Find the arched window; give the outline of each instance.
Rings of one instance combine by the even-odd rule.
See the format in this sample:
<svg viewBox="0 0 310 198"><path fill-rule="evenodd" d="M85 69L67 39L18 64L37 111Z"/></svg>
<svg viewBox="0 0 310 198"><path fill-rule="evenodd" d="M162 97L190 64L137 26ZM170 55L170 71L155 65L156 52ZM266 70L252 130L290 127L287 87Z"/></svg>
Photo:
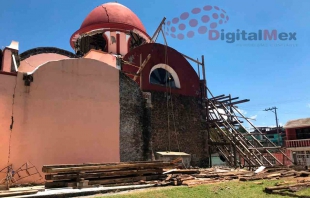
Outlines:
<svg viewBox="0 0 310 198"><path fill-rule="evenodd" d="M172 76L167 70L160 68L156 69L151 73L150 79L150 83L153 84L161 85L163 86L176 87L175 84L174 80Z"/></svg>
<svg viewBox="0 0 310 198"><path fill-rule="evenodd" d="M157 64L159 65L155 65L151 70L149 79L151 84L159 85L163 86L167 86L173 88L180 88L180 82L178 77L176 73L170 66L163 64Z"/></svg>

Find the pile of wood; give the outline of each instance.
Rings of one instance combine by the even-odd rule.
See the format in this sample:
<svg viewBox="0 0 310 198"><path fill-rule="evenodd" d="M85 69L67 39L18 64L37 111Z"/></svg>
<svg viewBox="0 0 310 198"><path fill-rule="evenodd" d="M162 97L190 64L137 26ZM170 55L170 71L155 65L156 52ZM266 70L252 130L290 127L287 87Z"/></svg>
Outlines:
<svg viewBox="0 0 310 198"><path fill-rule="evenodd" d="M250 171L235 169L226 169L220 168L222 169L214 168L210 168L206 169L195 169L177 170L173 170L165 172L167 176L165 180L159 183L162 185L181 185L194 186L203 184L214 183L222 181L226 181L234 179L238 179L240 175L241 176L248 174L252 174L254 172Z"/></svg>
<svg viewBox="0 0 310 198"><path fill-rule="evenodd" d="M219 182L232 180L236 179L242 181L250 181L266 179L278 179L288 177L306 177L310 176L310 172L302 171L296 171L292 169L288 168L268 168L261 172L257 174L252 171L245 170L241 169L236 169L212 168L207 169L191 170L172 170L166 172L167 176L165 180L159 183L162 185L181 185L194 186L202 184L215 183Z"/></svg>
<svg viewBox="0 0 310 198"><path fill-rule="evenodd" d="M286 177L293 177L291 176L298 177L308 177L310 174L310 172L304 171L298 171L288 168L270 168L268 169L267 169L258 174L251 173L253 174L244 175L244 176L239 178L240 181L251 181L265 179L278 179Z"/></svg>
<svg viewBox="0 0 310 198"><path fill-rule="evenodd" d="M142 183L146 183L146 181L157 180L162 179L163 173L164 168L174 167L174 163L158 161L146 161L142 162L136 162L116 163L94 164L79 164L51 165L47 165L43 166L42 171L46 174L45 177L46 181L45 186L47 188L71 187L78 188L83 188L91 186L108 185L117 185Z"/></svg>
<svg viewBox="0 0 310 198"><path fill-rule="evenodd" d="M195 186L196 185L212 183L231 180L249 181L265 179L278 179L286 177L308 177L310 172L304 171L297 171L291 168L277 167L267 168L258 173L251 171L242 169L220 168L196 169L166 169L175 167L176 161L169 162L155 161L144 161L142 162L133 162L113 163L97 164L45 165L42 170L46 175L45 176L46 181L45 186L47 188L69 187L80 188L91 186L110 186L117 185L140 184L155 184L156 186L179 185Z"/></svg>

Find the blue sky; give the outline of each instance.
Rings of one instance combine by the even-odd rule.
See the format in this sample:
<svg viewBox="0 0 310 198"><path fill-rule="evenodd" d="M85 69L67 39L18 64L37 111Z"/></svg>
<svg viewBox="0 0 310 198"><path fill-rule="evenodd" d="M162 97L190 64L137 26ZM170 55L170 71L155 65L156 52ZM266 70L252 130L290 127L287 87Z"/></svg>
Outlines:
<svg viewBox="0 0 310 198"><path fill-rule="evenodd" d="M256 33L259 29L276 30L280 32L296 32L297 41L240 41L228 44L224 41L217 40L209 41L207 34L196 35L192 38L187 38L180 40L167 36L168 44L179 51L194 58L205 56L206 72L208 84L214 95L227 94L238 96L242 99L250 99L251 101L238 107L245 111L247 117L256 117L255 125L275 125L274 113L261 110L274 106L278 107L279 123L284 124L289 120L299 118L310 117L310 52L309 48L310 42L310 28L309 24L310 18L309 9L310 1L274 0L247 1L241 0L203 1L193 0L189 1L169 0L146 1L138 0L120 0L119 2L128 7L138 15L151 36L164 16L169 20L179 16L184 12L190 12L194 8L201 8L207 5L217 6L225 10L230 20L220 27L227 32L234 32L238 29ZM107 2L102 0L83 1L63 0L30 0L26 1L13 0L9 1L1 1L0 12L0 22L1 26L0 37L0 48L10 44L11 40L16 40L20 42L20 52L36 47L47 46L53 46L72 51L69 44L69 39L72 33L77 30L88 13L97 6ZM241 46L237 44L270 44L274 46L261 47L254 46ZM275 46L273 44L294 44L294 46ZM163 42L163 39L159 37L158 42Z"/></svg>

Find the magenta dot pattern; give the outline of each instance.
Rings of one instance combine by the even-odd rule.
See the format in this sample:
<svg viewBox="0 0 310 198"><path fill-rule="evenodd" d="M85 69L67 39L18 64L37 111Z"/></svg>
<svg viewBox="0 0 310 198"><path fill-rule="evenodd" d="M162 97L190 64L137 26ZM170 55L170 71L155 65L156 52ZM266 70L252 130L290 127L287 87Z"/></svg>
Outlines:
<svg viewBox="0 0 310 198"><path fill-rule="evenodd" d="M181 20L185 20L189 17L189 13L187 12L185 12L181 14L180 18Z"/></svg>
<svg viewBox="0 0 310 198"><path fill-rule="evenodd" d="M196 7L192 9L187 12L183 12L180 16L172 18L172 20L167 21L166 24L165 35L182 40L186 38L192 38L196 35L206 34L209 30L213 30L220 27L221 25L225 24L229 21L229 17L224 9L217 6L206 5L201 8Z"/></svg>

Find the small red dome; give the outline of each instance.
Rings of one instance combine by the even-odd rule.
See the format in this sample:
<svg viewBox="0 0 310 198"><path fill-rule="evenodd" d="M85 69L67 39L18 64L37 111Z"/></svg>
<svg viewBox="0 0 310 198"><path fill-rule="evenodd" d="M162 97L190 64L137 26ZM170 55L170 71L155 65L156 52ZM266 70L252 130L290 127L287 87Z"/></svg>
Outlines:
<svg viewBox="0 0 310 198"><path fill-rule="evenodd" d="M83 22L79 30L78 30L71 36L70 40L70 44L72 48L74 48L74 44L77 39L81 34L94 30L105 28L122 31L133 31L138 34L146 40L151 40L150 36L147 34L144 26L140 20L130 9L125 6L118 3L110 2L111 3L106 3L99 6L90 12Z"/></svg>
<svg viewBox="0 0 310 198"><path fill-rule="evenodd" d="M125 24L130 25L136 28L145 32L146 32L145 28L141 21L140 20L130 9L123 5L118 3L114 3L113 2L109 3L106 3L99 6L90 12L83 22L80 28L80 29L93 25L103 23L114 23Z"/></svg>

